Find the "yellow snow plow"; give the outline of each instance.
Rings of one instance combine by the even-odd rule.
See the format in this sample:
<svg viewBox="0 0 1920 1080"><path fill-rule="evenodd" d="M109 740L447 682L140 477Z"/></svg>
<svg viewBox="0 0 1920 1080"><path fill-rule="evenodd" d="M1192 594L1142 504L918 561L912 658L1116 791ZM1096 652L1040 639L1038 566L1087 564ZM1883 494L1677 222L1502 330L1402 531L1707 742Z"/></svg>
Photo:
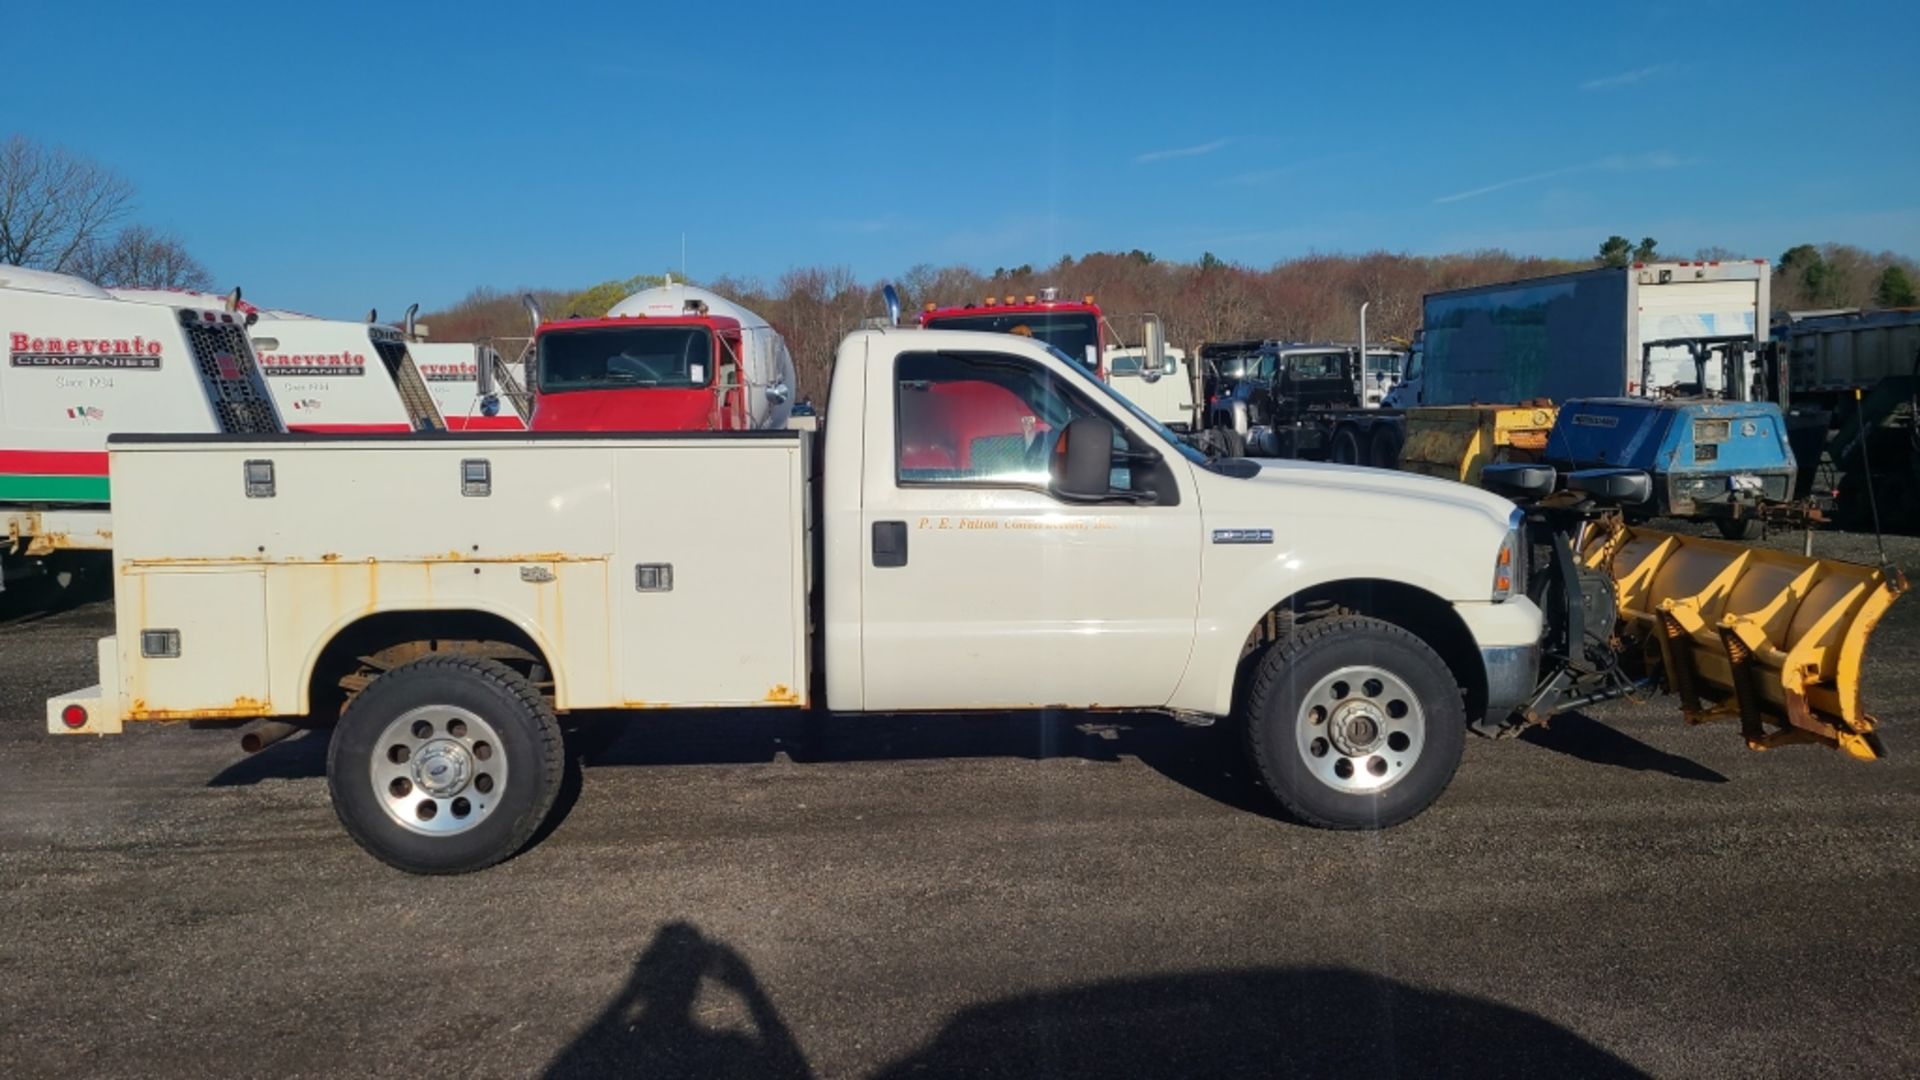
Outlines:
<svg viewBox="0 0 1920 1080"><path fill-rule="evenodd" d="M1725 541L1621 525L1615 535L1600 534L1585 552L1589 567L1608 566L1615 583L1622 636L1659 667L1664 683L1679 697L1689 723L1736 718L1750 747L1760 750L1795 742L1820 742L1866 760L1884 756L1873 718L1861 707L1860 688L1867 639L1907 582L1898 571L1809 557Z"/></svg>
<svg viewBox="0 0 1920 1080"><path fill-rule="evenodd" d="M1482 725L1487 734L1504 735L1592 703L1661 690L1676 694L1689 723L1736 719L1749 746L1759 751L1793 743L1821 743L1865 760L1885 756L1873 719L1861 705L1861 682L1868 638L1907 582L1899 570L1823 559L1718 539L1655 530L1628 523L1625 508L1649 505L1653 480L1643 471L1619 468L1571 471L1563 476L1546 464L1496 463L1484 467L1485 485L1515 497L1526 532L1528 592L1547 616L1540 681L1532 699L1512 716Z"/></svg>

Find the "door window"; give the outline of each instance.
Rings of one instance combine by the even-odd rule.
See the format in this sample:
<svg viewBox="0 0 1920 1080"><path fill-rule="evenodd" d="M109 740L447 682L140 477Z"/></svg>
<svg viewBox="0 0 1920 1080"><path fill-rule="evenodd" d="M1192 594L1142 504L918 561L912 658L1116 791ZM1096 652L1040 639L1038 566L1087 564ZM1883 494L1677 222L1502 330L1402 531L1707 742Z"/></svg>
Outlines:
<svg viewBox="0 0 1920 1080"><path fill-rule="evenodd" d="M896 366L896 479L903 486L934 485L1048 487L1050 455L1061 431L1076 418L1100 414L1081 392L1043 366L1025 358L989 353L930 352L902 354ZM1133 480L1130 470L1118 462L1112 479L1116 488L1130 491ZM1127 450L1125 429L1115 423L1115 450Z"/></svg>

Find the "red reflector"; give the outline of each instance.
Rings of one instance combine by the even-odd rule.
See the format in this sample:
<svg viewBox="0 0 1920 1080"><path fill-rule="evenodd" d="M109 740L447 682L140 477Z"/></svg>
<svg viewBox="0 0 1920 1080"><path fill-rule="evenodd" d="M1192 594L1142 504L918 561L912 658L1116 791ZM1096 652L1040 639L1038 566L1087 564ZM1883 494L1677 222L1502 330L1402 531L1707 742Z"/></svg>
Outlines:
<svg viewBox="0 0 1920 1080"><path fill-rule="evenodd" d="M85 726L88 721L88 715L86 709L78 704L70 704L62 710L61 720L67 727L77 729Z"/></svg>

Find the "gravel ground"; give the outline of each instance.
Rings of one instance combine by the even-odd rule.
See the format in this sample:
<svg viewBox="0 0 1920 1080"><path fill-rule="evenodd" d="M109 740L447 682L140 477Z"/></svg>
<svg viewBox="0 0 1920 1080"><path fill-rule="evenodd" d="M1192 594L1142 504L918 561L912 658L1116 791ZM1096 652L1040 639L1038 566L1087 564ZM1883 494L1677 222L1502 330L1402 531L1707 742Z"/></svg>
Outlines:
<svg viewBox="0 0 1920 1080"><path fill-rule="evenodd" d="M1920 865L1920 601L1899 602L1875 639L1866 691L1893 756L1869 765L1810 747L1753 755L1730 727L1683 727L1670 701L1600 706L1515 742L1470 741L1458 779L1435 809L1384 835L1318 833L1273 818L1217 735L1160 721L1041 715L964 720L649 715L582 743L577 795L546 842L493 871L454 879L416 879L385 869L347 841L326 804L323 736L303 736L246 759L233 733L153 726L104 740L44 736L43 698L93 681L92 641L112 624L106 603L0 624L0 1064L7 1076L256 1075L1114 1076L1318 1073L1734 1076L1919 1075ZM1822 554L1872 559L1872 538L1823 534ZM1920 540L1888 540L1895 561L1920 568Z"/></svg>

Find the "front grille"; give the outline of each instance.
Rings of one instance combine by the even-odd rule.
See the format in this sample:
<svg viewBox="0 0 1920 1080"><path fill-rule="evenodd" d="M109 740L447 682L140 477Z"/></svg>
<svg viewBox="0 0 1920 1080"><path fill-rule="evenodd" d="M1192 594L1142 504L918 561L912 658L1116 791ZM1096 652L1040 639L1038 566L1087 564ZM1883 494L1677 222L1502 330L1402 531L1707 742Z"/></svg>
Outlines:
<svg viewBox="0 0 1920 1080"><path fill-rule="evenodd" d="M183 323L198 369L220 431L229 434L266 434L282 431L280 421L242 326L232 323L214 323L196 320Z"/></svg>
<svg viewBox="0 0 1920 1080"><path fill-rule="evenodd" d="M393 380L411 424L415 430L437 430L443 427L429 389L402 342L373 339L373 346Z"/></svg>

